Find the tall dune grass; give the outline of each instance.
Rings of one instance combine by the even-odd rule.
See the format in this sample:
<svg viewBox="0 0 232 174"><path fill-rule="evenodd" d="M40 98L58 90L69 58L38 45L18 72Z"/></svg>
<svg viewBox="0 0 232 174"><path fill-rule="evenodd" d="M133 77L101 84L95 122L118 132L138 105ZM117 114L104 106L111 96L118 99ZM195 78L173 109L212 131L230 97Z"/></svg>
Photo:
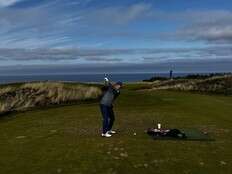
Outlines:
<svg viewBox="0 0 232 174"><path fill-rule="evenodd" d="M18 87L6 86L0 88L0 113L2 113L11 111L15 111L26 110L30 108L41 106L45 106L75 102L88 100L93 99L97 99L101 95L101 91L98 87L80 84L69 84L54 82L41 82L37 83L29 83L23 84Z"/></svg>
<svg viewBox="0 0 232 174"><path fill-rule="evenodd" d="M157 82L152 84L152 89L155 90L166 89L170 89L184 91L193 91L206 93L223 94L228 95L232 95L232 76L230 75L227 75L223 76L217 76L206 79L187 79L169 80Z"/></svg>

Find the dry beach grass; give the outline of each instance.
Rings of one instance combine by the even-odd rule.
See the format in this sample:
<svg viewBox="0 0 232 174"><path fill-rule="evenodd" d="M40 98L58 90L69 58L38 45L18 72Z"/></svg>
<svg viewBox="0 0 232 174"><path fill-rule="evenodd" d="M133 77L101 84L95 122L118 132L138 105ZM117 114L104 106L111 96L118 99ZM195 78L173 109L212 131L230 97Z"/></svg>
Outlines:
<svg viewBox="0 0 232 174"><path fill-rule="evenodd" d="M157 80L153 82L145 82L138 85L136 90L170 90L185 91L189 91L201 93L221 94L227 95L231 95L232 93L232 75L226 75L224 76L216 76L204 79L187 79L183 78L181 79L165 80L159 81L161 80Z"/></svg>
<svg viewBox="0 0 232 174"><path fill-rule="evenodd" d="M101 91L98 87L80 84L70 84L54 82L39 82L37 83L28 83L15 86L12 85L8 85L0 88L0 113L12 111L16 111L25 110L36 107L41 106L46 106L59 104L63 104L73 102L89 100L93 99L97 99L100 95Z"/></svg>

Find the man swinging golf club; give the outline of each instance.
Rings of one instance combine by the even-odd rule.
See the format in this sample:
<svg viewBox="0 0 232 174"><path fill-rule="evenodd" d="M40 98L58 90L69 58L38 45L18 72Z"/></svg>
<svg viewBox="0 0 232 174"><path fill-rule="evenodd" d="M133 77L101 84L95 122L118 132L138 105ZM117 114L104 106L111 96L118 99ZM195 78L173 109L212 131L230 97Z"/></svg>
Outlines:
<svg viewBox="0 0 232 174"><path fill-rule="evenodd" d="M112 129L115 118L113 108L113 103L116 98L120 95L120 89L122 86L123 85L122 82L118 82L114 84L112 84L110 83L108 78L106 76L105 78L105 84L107 87L106 91L104 93L102 98L100 102L100 107L103 118L103 122L102 137L111 137L113 133L114 134L117 132L112 130Z"/></svg>

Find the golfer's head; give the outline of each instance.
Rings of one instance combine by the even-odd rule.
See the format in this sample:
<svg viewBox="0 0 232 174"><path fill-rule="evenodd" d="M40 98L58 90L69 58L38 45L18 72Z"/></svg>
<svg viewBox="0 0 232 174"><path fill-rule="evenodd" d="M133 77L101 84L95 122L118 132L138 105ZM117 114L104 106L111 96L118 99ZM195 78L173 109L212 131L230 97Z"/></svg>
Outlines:
<svg viewBox="0 0 232 174"><path fill-rule="evenodd" d="M118 89L122 88L123 84L120 80L119 82L115 83L115 85L114 85L116 89Z"/></svg>

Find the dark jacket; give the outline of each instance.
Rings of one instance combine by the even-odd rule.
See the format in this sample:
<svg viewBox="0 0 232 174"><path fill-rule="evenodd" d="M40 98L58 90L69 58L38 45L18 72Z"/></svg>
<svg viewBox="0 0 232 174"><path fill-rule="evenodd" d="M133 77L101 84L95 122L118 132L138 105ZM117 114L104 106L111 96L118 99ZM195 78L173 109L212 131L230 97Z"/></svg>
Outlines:
<svg viewBox="0 0 232 174"><path fill-rule="evenodd" d="M112 107L113 105L114 100L120 95L120 90L116 90L112 85L110 82L108 85L108 87L106 91L103 95L102 100L101 98L100 104L103 105L107 106Z"/></svg>

